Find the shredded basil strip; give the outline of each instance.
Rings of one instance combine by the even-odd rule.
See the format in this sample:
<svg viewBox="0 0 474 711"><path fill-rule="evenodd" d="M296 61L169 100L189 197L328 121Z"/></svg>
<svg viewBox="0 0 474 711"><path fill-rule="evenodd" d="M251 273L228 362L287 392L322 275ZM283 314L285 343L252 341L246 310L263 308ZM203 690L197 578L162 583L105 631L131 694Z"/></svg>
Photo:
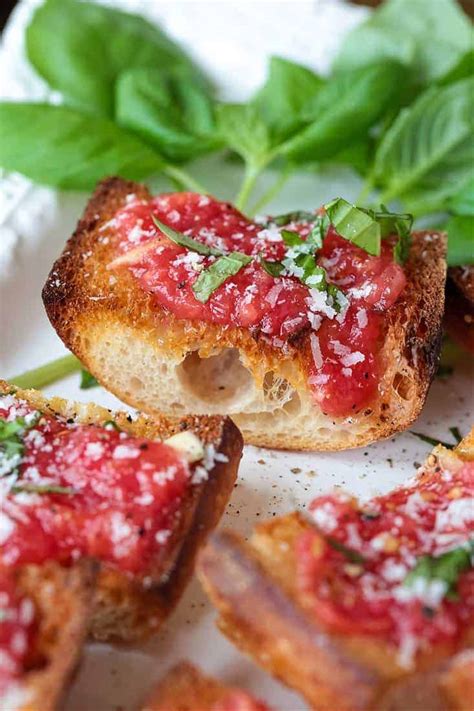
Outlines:
<svg viewBox="0 0 474 711"><path fill-rule="evenodd" d="M380 256L382 238L395 234L399 235L394 251L394 257L398 263L403 263L407 259L411 242L411 232L413 217L407 213L392 213L382 205L379 211L356 207L342 198L337 198L324 206L330 221L340 236L350 241L374 256Z"/></svg>
<svg viewBox="0 0 474 711"><path fill-rule="evenodd" d="M202 271L197 279L192 286L193 293L199 301L203 303L207 302L210 297L215 290L230 277L235 275L243 267L247 265L252 261L252 257L239 252L234 252L220 257L206 269Z"/></svg>
<svg viewBox="0 0 474 711"><path fill-rule="evenodd" d="M324 206L330 221L340 236L357 245L372 255L379 256L381 247L381 229L380 224L364 211L358 208L341 198L337 198Z"/></svg>
<svg viewBox="0 0 474 711"><path fill-rule="evenodd" d="M259 258L260 264L265 271L271 276L275 278L281 275L285 269L284 265L280 262L276 261L272 261L266 260L260 253Z"/></svg>
<svg viewBox="0 0 474 711"><path fill-rule="evenodd" d="M348 547L339 541L333 538L328 536L326 539L327 543L335 550L339 552L347 558L350 562L355 563L361 564L365 563L365 558L359 553Z"/></svg>
<svg viewBox="0 0 474 711"><path fill-rule="evenodd" d="M175 230L164 224L154 215L152 215L152 219L156 227L158 227L160 231L174 243L189 250L205 256L222 256L222 252L198 241L189 236Z"/></svg>
<svg viewBox="0 0 474 711"><path fill-rule="evenodd" d="M11 488L11 492L15 494L20 493L27 493L44 495L51 494L76 495L78 492L71 487L67 487L53 484L37 484L26 482L21 484L15 485Z"/></svg>
<svg viewBox="0 0 474 711"><path fill-rule="evenodd" d="M414 568L408 574L404 579L403 584L408 587L412 587L415 583L417 579L424 579L429 581L438 580L446 583L446 588L445 597L452 599L457 599L457 585L460 574L473 567L474 543L474 538L465 544L438 556L433 556L427 555L420 557Z"/></svg>

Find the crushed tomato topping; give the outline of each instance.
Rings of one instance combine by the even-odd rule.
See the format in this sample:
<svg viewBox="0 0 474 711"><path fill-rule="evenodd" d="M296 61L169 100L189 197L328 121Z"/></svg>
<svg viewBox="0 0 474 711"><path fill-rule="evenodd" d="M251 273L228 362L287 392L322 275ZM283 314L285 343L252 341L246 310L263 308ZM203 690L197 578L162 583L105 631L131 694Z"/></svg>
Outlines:
<svg viewBox="0 0 474 711"><path fill-rule="evenodd" d="M8 698L12 698L14 693L21 694L19 682L24 670L24 666L30 645L35 633L35 612L33 602L28 598L17 594L14 580L11 574L6 570L0 569L0 700L6 703Z"/></svg>
<svg viewBox="0 0 474 711"><path fill-rule="evenodd" d="M449 590L447 580L420 576L413 580L413 570L424 556L437 557L459 548L467 558L474 532L474 462L462 463L452 455L443 467L436 456L430 455L434 461L414 481L387 494L373 499L360 509L352 498L341 495L322 496L312 502L310 509L316 528L301 535L297 543L297 583L301 591L307 595L320 622L336 633L379 635L397 646L400 665L410 667L417 652L437 642L457 642L467 624L472 624L474 612L474 570L464 569L456 579L454 592Z"/></svg>
<svg viewBox="0 0 474 711"><path fill-rule="evenodd" d="M176 450L166 444L128 435L113 428L80 424L38 413L28 404L12 395L0 396L0 417L10 422L20 417L33 424L22 433L23 451L17 467L0 478L2 501L0 516L0 566L13 567L27 563L40 563L52 559L67 565L84 556L92 556L133 575L143 575L153 560L164 554L178 522L181 503L192 482L189 466ZM12 460L0 453L0 465L8 467Z"/></svg>
<svg viewBox="0 0 474 711"><path fill-rule="evenodd" d="M309 287L294 276L271 276L261 265L259 255L270 261L282 261L288 250L281 236L281 229L290 229L306 239L313 225L307 222L293 222L283 227L270 223L265 227L249 220L231 205L206 196L193 193L163 194L145 202L130 195L127 203L103 229L113 227L118 236L118 257L109 265L109 269L128 268L146 292L152 294L157 303L179 318L247 328L255 336L289 352L292 338L304 332L309 366L309 384L324 413L335 416L347 416L360 410L375 395L381 367L378 356L384 325L383 315L396 301L405 287L406 279L402 268L393 260L393 245L389 239L383 242L381 256L375 257L340 237L331 226L317 255L317 263L326 270L328 282L339 287L341 297L337 300L324 291ZM197 299L192 288L202 271L214 263L217 257L200 255L176 244L164 236L153 223L152 215L173 229L224 252L239 251L255 258L217 288L204 304Z"/></svg>

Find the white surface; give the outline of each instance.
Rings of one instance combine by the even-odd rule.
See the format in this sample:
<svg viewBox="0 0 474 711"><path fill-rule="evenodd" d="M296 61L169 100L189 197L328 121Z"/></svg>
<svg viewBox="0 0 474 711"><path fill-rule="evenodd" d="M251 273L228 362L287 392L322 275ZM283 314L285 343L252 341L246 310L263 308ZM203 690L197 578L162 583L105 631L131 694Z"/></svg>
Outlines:
<svg viewBox="0 0 474 711"><path fill-rule="evenodd" d="M333 0L313 2L156 2L152 0L130 0L115 4L135 8L162 21L166 29L184 44L214 78L224 98L245 98L263 79L267 55L276 52L324 71L345 31L364 15L364 9L348 8ZM0 375L7 377L60 355L65 351L46 319L40 299L41 288L54 258L59 254L87 199L83 194L62 194L32 185L20 176L6 176L0 183ZM134 709L153 684L173 662L187 657L224 680L249 688L283 711L306 708L301 701L241 656L213 627L214 614L195 579L165 630L143 648L131 650L115 649L106 645L88 645L82 667L67 702L66 711L126 711ZM247 534L259 520L306 505L314 496L340 486L364 498L387 490L414 472L415 463L423 461L430 447L408 433L366 449L337 454L293 454L246 448L238 483L222 523ZM456 425L465 435L472 420L472 392L469 364L461 359L452 377L434 382L424 413L414 429L450 441L449 427ZM0 54L0 97L43 97L47 91L26 64L22 52L22 32L33 2L25 0L18 8L5 35ZM318 177L310 175L295 177L272 208L280 212L296 207L311 208L340 193L352 199L357 194L358 180L346 173L328 173ZM220 198L233 197L240 171L210 158L191 168ZM108 405L119 405L117 400L102 390L78 391L78 377L74 376L46 391L84 400L92 399Z"/></svg>

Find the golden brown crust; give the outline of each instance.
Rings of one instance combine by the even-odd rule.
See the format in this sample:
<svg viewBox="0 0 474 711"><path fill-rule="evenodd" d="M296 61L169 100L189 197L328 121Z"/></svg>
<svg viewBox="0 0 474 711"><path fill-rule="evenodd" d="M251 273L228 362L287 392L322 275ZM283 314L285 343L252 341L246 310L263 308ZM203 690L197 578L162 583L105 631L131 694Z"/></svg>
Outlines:
<svg viewBox="0 0 474 711"><path fill-rule="evenodd" d="M202 584L219 613L218 626L237 645L271 673L302 694L315 709L329 711L336 708L340 711L403 711L408 708L448 711L451 707L439 685L440 674L445 670L451 656L459 649L459 645L438 645L418 656L415 669L409 672L400 665L396 651L382 640L365 636L335 634L327 631L323 623L319 622L313 601L301 593L296 585L295 540L313 525L297 512L256 526L249 543L231 531L221 531L214 534L199 556L198 573ZM454 453L438 447L431 456L434 463L441 456L454 464L472 457L473 430ZM472 645L474 628L467 628L460 644L461 648Z"/></svg>
<svg viewBox="0 0 474 711"><path fill-rule="evenodd" d="M101 640L132 641L148 636L156 631L176 605L193 571L196 554L210 532L218 522L232 492L242 451L242 438L234 424L227 418L217 417L153 418L141 416L133 420L125 413L112 413L106 409L95 405L69 402L60 398L45 399L38 391L16 389L0 380L0 393L14 390L17 395L45 413L56 414L82 422L101 424L113 418L122 429L134 435L162 439L184 430L192 430L203 442L214 445L216 451L225 457L228 461L216 461L206 481L190 488L180 510L179 524L167 542L166 548L153 563L142 580L130 578L115 569L103 565L98 576L90 632L94 638Z"/></svg>
<svg viewBox="0 0 474 711"><path fill-rule="evenodd" d="M15 573L19 592L33 601L35 608L35 618L38 624L34 647L29 657L28 666L20 685L25 689L26 699L20 711L53 711L58 705L79 660L84 640L87 634L89 613L92 599L95 573L95 566L90 562L84 561L69 570L51 562L41 566L24 566Z"/></svg>
<svg viewBox="0 0 474 711"><path fill-rule="evenodd" d="M218 351L237 349L259 393L265 392L266 379L273 374L282 379L297 395L293 407L297 409L300 400L299 420L294 410L283 408L278 425L273 425L267 410L252 415L236 410L231 413L247 441L258 445L286 448L333 450L363 445L405 429L419 415L435 370L439 354L445 275L445 236L440 234L416 233L406 270L408 284L401 298L389 313L388 330L382 352L384 374L380 394L372 404L353 416L350 421L324 417L311 398L307 384L310 349L309 339L305 334L291 345L288 356L261 340L253 338L247 329L225 328L211 324L176 319L154 303L152 297L141 290L125 268L114 281L107 267L115 255L114 230L107 224L131 193L143 198L149 198L149 192L142 186L115 178L110 178L99 184L63 253L53 267L43 291L43 300L51 322L64 342L108 389L133 406L149 412L165 407L174 408L172 398L165 405L159 394L150 400L151 379L138 389L123 384L118 376L121 357L107 341L118 342L120 334L127 343L139 343L144 354L166 364L181 362L186 354L197 350L200 358L207 358ZM97 347L98 341L103 341L100 353ZM318 417L320 430L315 424Z"/></svg>
<svg viewBox="0 0 474 711"><path fill-rule="evenodd" d="M215 703L221 700L229 693L230 689L212 678L206 676L189 662L181 662L172 668L161 681L143 707L141 711L210 711Z"/></svg>
<svg viewBox="0 0 474 711"><path fill-rule="evenodd" d="M462 346L472 354L474 354L474 266L452 268L448 269L448 278L446 286L446 307L444 319L444 326L451 338Z"/></svg>

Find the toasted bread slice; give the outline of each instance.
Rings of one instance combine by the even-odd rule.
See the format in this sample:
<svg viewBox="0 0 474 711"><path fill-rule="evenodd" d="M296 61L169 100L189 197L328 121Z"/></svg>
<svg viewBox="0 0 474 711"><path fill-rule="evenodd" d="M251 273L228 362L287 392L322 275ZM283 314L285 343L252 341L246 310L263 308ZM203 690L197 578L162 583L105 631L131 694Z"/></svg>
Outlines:
<svg viewBox="0 0 474 711"><path fill-rule="evenodd" d="M452 338L472 354L474 354L474 266L449 268L446 289L446 308L444 320L445 329Z"/></svg>
<svg viewBox="0 0 474 711"><path fill-rule="evenodd" d="M33 648L28 650L26 667L22 676L11 692L7 692L7 698L0 699L0 708L9 711L14 708L20 711L51 711L57 707L79 660L83 642L87 634L95 571L95 567L92 563L86 561L69 569L50 562L41 566L25 566L15 571L16 585L20 594L33 602L36 628L33 640Z"/></svg>
<svg viewBox="0 0 474 711"><path fill-rule="evenodd" d="M229 708L226 704L235 701L236 695L240 701L245 700L246 705L231 705L229 709L245 709L249 711L264 711L268 708L239 690L225 685L214 679L204 675L199 669L187 662L181 662L171 669L155 689L143 707L142 711L210 711Z"/></svg>
<svg viewBox="0 0 474 711"><path fill-rule="evenodd" d="M238 425L248 443L277 448L317 450L335 450L364 445L404 429L417 417L422 407L438 361L444 298L445 268L445 237L441 234L415 233L406 271L408 283L400 299L387 313L388 326L381 354L383 376L374 401L349 418L326 416L315 402L308 383L309 334L304 335L288 346L288 353L253 337L249 330L175 318L157 305L125 268L117 275L106 268L116 256L118 237L110 223L117 210L126 204L127 196L150 199L146 187L111 177L99 184L63 254L54 265L43 291L43 299L50 321L64 342L107 389L124 401L145 412L178 415L185 410L205 414L229 414Z"/></svg>
<svg viewBox="0 0 474 711"><path fill-rule="evenodd" d="M366 711L423 711L445 711L464 707L460 701L466 681L466 667L456 661L459 650L474 644L474 625L467 624L460 641L452 644L445 642L420 650L412 668L407 669L394 648L383 637L353 633L334 632L318 620L314 601L306 597L297 585L297 562L295 546L302 533L314 530L314 524L300 514L293 513L258 526L248 543L232 531L222 531L214 535L201 554L198 569L202 584L219 613L218 626L236 645L283 682L301 693L315 709L327 711ZM435 472L439 456L455 465L474 458L473 436L472 432L455 454L438 446L425 465Z"/></svg>
<svg viewBox="0 0 474 711"><path fill-rule="evenodd" d="M102 565L98 577L91 622L91 635L98 640L131 641L145 637L155 632L177 603L193 571L196 554L210 532L218 522L232 492L242 451L242 437L229 418L188 416L182 419L162 417L149 418L141 416L134 420L124 412L113 413L112 417L120 429L135 436L163 440L183 431L193 432L205 444L212 444L219 455L208 472L207 479L190 487L182 504L179 520L167 542L165 554L152 563L144 579L130 576L106 564ZM82 423L92 423L100 425L111 419L111 412L99 406L67 401L60 398L45 399L38 391L20 390L0 381L0 393L12 392L45 414L56 415Z"/></svg>

